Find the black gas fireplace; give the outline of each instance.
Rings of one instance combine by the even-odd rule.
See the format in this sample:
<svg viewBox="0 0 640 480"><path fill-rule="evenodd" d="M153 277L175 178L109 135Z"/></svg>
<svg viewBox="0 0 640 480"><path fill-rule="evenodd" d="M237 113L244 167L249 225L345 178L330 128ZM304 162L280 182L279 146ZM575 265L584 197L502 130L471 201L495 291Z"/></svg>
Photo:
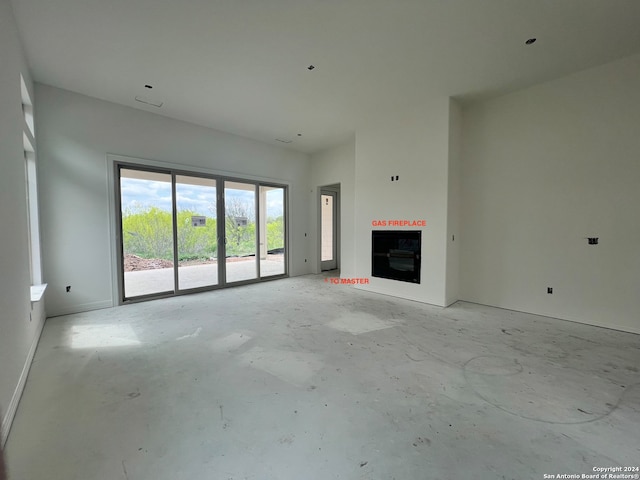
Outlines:
<svg viewBox="0 0 640 480"><path fill-rule="evenodd" d="M420 284L421 248L421 231L387 230L373 230L372 235L372 276Z"/></svg>

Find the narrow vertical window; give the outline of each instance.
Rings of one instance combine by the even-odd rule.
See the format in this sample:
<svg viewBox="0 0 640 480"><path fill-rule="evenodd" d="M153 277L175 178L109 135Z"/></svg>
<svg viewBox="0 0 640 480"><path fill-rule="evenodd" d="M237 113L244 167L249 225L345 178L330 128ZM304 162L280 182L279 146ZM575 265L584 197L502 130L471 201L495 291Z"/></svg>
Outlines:
<svg viewBox="0 0 640 480"><path fill-rule="evenodd" d="M31 279L32 286L40 286L43 282L42 276L38 198L37 173L37 154L35 136L35 127L32 101L24 79L21 74L21 91L23 114L23 139L25 170L26 197L28 221L29 255ZM32 288L32 300L39 300L44 292L42 288L36 289Z"/></svg>

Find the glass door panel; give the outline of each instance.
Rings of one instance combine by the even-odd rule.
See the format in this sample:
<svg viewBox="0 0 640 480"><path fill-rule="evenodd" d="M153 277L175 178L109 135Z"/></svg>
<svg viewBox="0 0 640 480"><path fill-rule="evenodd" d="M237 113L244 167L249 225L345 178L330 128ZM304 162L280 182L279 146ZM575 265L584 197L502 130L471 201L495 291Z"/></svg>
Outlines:
<svg viewBox="0 0 640 480"><path fill-rule="evenodd" d="M174 271L173 267L174 251L172 219L172 180L170 174L132 169L120 168L120 212L122 239L122 252L124 299L129 298L170 293L174 292Z"/></svg>
<svg viewBox="0 0 640 480"><path fill-rule="evenodd" d="M259 229L260 239L260 273L261 277L280 275L285 274L285 217L284 213L285 195L284 188L280 187L262 186L259 187L260 197L259 209L260 215Z"/></svg>
<svg viewBox="0 0 640 480"><path fill-rule="evenodd" d="M256 198L256 185L232 181L224 181L225 216L225 258L226 282L230 283L257 278L256 218L255 214Z"/></svg>
<svg viewBox="0 0 640 480"><path fill-rule="evenodd" d="M216 198L217 192L215 179L194 176L176 175L176 216L178 259L178 289L183 290L213 286L218 284L218 256Z"/></svg>

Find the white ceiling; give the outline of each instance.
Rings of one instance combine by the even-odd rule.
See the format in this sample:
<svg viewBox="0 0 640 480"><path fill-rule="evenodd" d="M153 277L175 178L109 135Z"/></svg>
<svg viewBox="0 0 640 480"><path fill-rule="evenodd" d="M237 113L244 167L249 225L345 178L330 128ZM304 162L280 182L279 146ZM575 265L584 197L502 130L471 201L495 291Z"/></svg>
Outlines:
<svg viewBox="0 0 640 480"><path fill-rule="evenodd" d="M18 25L35 80L84 94L282 146L275 138L294 141L287 147L309 153L335 145L352 135L357 126L394 108L437 96L455 96L467 101L508 92L640 51L640 0L12 0ZM160 109L133 101L136 95L164 102ZM533 36L539 40L529 47L523 42Z"/></svg>

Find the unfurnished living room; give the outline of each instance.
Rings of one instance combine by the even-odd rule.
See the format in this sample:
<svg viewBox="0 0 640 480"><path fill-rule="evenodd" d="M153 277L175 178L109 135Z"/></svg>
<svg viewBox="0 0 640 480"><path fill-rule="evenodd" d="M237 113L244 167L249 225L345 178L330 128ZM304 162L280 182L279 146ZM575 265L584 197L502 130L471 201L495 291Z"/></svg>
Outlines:
<svg viewBox="0 0 640 480"><path fill-rule="evenodd" d="M481 479L640 478L640 3L636 0L121 0L0 0L0 399L2 480Z"/></svg>

